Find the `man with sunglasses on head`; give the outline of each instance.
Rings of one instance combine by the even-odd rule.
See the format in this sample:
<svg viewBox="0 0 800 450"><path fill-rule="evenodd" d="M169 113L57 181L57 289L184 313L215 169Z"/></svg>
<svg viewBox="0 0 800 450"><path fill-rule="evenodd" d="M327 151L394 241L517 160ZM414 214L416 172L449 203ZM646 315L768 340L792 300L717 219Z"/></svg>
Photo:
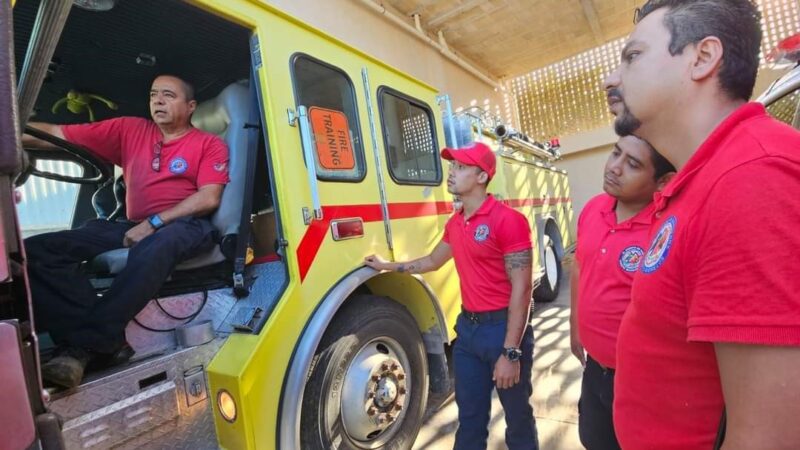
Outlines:
<svg viewBox="0 0 800 450"><path fill-rule="evenodd" d="M125 326L157 293L177 264L212 247L214 230L207 217L219 207L224 186L228 181L228 148L219 137L192 127L191 117L197 105L192 85L176 76L160 75L153 81L150 91L150 120L136 117L121 117L88 124L62 125L31 123L32 127L86 148L99 158L122 168L127 188L126 196L127 220L110 221L103 219L92 220L76 229L36 235L25 242L37 330L48 331L58 347L56 356L41 367L45 383L67 388L78 386L88 364L99 365L115 362L130 356L132 352L125 340ZM127 264L116 276L110 287L100 298L87 277L78 270L80 264L102 253L119 248L129 248ZM27 148L53 149L54 145L24 134L23 145Z"/></svg>

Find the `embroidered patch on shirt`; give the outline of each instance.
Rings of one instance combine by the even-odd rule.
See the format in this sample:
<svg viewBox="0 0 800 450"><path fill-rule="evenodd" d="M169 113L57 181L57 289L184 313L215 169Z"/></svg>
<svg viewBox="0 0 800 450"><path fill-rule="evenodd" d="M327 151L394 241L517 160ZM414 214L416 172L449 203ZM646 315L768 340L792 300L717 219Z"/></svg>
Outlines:
<svg viewBox="0 0 800 450"><path fill-rule="evenodd" d="M213 165L213 169L218 172L224 172L227 168L227 163L225 162L218 162Z"/></svg>
<svg viewBox="0 0 800 450"><path fill-rule="evenodd" d="M482 224L477 227L474 234L474 240L477 242L482 242L489 238L489 228L487 224Z"/></svg>
<svg viewBox="0 0 800 450"><path fill-rule="evenodd" d="M174 174L181 174L185 172L188 168L188 164L185 159L180 157L176 157L170 162L169 167L170 172Z"/></svg>
<svg viewBox="0 0 800 450"><path fill-rule="evenodd" d="M620 268L627 272L636 272L638 269L644 255L644 251L641 247L635 246L631 246L624 249L621 253L619 259Z"/></svg>
<svg viewBox="0 0 800 450"><path fill-rule="evenodd" d="M661 266L668 256L669 250L672 244L674 234L677 220L674 216L670 216L660 227L644 259L642 267L642 271L647 274L654 272Z"/></svg>

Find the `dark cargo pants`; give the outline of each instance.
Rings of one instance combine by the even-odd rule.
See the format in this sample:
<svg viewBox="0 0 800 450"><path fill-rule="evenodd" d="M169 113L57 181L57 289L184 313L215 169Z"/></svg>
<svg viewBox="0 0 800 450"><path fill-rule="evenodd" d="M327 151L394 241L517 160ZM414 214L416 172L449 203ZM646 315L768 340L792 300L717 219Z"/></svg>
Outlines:
<svg viewBox="0 0 800 450"><path fill-rule="evenodd" d="M210 248L213 244L214 228L207 219L183 218L169 224L141 241L130 249L126 266L115 278L110 288L100 298L90 283L88 276L79 270L80 264L104 252L122 247L124 234L136 224L129 222L112 222L105 220L92 220L76 229L36 235L25 240L36 328L40 331L48 331L56 344L78 347L100 353L114 353L125 344L124 330L127 324L156 294L179 262Z"/></svg>

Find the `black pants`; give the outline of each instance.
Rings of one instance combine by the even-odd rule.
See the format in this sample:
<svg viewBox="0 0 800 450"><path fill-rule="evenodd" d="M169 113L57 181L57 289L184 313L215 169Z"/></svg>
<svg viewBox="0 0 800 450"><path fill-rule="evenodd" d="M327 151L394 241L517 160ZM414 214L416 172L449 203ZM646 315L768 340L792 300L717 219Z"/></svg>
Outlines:
<svg viewBox="0 0 800 450"><path fill-rule="evenodd" d="M588 450L619 450L620 447L615 434L613 423L612 409L614 393L614 370L604 368L588 355L582 381L581 397L579 403L579 434L581 442Z"/></svg>
<svg viewBox="0 0 800 450"><path fill-rule="evenodd" d="M36 326L39 331L48 331L56 344L79 347L100 353L114 353L125 344L125 326L155 296L174 268L179 262L210 248L213 244L213 227L207 219L183 218L173 222L141 241L130 249L126 266L115 278L111 286L102 297L98 296L87 276L79 271L80 264L104 252L122 247L124 234L136 224L128 222L111 222L104 220L93 220L76 229L38 235L28 238L25 242Z"/></svg>

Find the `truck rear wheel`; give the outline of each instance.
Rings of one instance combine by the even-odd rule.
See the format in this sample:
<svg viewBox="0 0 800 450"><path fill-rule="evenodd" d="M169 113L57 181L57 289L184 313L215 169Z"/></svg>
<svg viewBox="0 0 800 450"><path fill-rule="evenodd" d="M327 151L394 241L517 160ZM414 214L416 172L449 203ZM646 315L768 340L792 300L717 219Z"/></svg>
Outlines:
<svg viewBox="0 0 800 450"><path fill-rule="evenodd" d="M424 345L415 320L404 307L384 297L362 295L348 301L327 330L319 346L304 393L301 422L301 441L303 449L410 449L420 428L428 393L427 363Z"/></svg>
<svg viewBox="0 0 800 450"><path fill-rule="evenodd" d="M562 269L561 262L555 247L555 242L549 235L545 234L543 238L543 259L542 264L544 269L544 273L537 288L535 290L533 294L535 301L548 302L554 301L557 297L560 290Z"/></svg>

